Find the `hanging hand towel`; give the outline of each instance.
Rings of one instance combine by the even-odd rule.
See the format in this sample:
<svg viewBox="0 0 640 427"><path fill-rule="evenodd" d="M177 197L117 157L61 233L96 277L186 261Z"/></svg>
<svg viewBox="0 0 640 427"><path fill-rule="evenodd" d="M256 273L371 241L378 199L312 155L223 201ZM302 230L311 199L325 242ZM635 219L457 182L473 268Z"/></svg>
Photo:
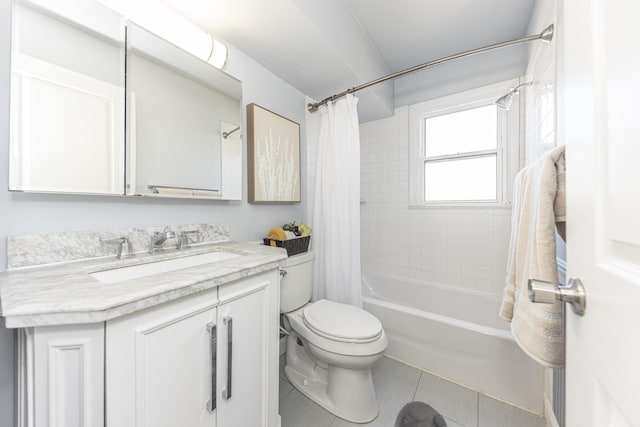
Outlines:
<svg viewBox="0 0 640 427"><path fill-rule="evenodd" d="M558 233L566 243L566 187L565 154L564 148L555 162L555 164L557 175L557 190L554 205L555 220Z"/></svg>
<svg viewBox="0 0 640 427"><path fill-rule="evenodd" d="M565 358L562 308L559 302L552 304L535 304L529 301L527 285L529 277L558 284L555 231L556 219L564 221L564 146L552 150L544 155L534 163L520 172L515 179L511 237L506 281L500 315L504 319L511 322L511 329L515 339L521 348L536 361L548 367L563 367Z"/></svg>

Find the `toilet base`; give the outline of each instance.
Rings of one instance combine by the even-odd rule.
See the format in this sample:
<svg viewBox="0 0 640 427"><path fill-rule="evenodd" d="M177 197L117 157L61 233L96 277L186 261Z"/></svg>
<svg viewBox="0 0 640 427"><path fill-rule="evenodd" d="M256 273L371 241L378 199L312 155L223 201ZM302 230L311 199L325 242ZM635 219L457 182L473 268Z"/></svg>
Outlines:
<svg viewBox="0 0 640 427"><path fill-rule="evenodd" d="M338 417L354 423L366 423L375 419L378 414L378 406L373 385L371 369L346 369L331 365L323 367L316 363L309 355L304 347L298 344L295 336L289 336L287 346L287 362L284 369L286 376L294 387L310 399Z"/></svg>

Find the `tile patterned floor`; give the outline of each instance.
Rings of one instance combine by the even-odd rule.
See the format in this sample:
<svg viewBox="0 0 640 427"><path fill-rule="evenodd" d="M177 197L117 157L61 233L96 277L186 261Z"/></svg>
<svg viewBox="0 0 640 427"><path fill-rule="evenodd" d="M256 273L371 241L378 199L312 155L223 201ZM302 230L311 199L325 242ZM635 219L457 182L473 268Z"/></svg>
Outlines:
<svg viewBox="0 0 640 427"><path fill-rule="evenodd" d="M380 412L377 418L368 424L354 424L336 417L307 398L295 389L286 379L281 368L280 383L280 412L282 419L282 427L345 427L356 426L379 427L393 427L397 414L405 403L415 400L427 402L445 417L448 427L545 427L545 422L541 417L514 407L448 381L424 371L408 366L393 359L385 357L373 370L373 378L380 407Z"/></svg>

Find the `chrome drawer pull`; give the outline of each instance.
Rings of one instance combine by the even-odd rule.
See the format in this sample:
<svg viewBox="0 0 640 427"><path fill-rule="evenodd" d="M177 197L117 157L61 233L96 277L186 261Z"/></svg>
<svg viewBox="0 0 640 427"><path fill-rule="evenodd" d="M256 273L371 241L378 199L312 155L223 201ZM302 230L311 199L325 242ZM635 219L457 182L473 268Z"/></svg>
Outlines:
<svg viewBox="0 0 640 427"><path fill-rule="evenodd" d="M233 330L233 319L229 316L225 316L223 319L224 324L227 326L227 338L228 344L227 353L227 382L226 389L222 391L222 396L226 401L232 397L232 352Z"/></svg>
<svg viewBox="0 0 640 427"><path fill-rule="evenodd" d="M210 399L207 403L207 408L211 413L215 410L217 405L216 396L216 386L217 388L216 380L217 374L216 370L217 352L217 342L216 327L215 323L210 322L206 326L208 332L210 336L210 345L211 367L211 391Z"/></svg>

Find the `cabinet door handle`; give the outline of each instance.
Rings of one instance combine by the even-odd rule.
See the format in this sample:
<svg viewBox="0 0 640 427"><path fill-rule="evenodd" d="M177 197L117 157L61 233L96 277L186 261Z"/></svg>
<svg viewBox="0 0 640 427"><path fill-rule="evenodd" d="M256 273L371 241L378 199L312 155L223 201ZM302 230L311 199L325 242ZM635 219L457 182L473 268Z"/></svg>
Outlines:
<svg viewBox="0 0 640 427"><path fill-rule="evenodd" d="M217 388L216 380L217 374L216 370L217 352L217 343L216 324L211 322L206 325L209 335L210 345L211 367L211 382L210 399L207 403L207 408L211 413L215 410L217 405L216 398L216 386Z"/></svg>
<svg viewBox="0 0 640 427"><path fill-rule="evenodd" d="M227 328L227 339L228 343L227 352L227 382L226 389L222 391L222 396L226 401L232 397L232 353L233 331L233 321L230 316L226 316L222 319Z"/></svg>

